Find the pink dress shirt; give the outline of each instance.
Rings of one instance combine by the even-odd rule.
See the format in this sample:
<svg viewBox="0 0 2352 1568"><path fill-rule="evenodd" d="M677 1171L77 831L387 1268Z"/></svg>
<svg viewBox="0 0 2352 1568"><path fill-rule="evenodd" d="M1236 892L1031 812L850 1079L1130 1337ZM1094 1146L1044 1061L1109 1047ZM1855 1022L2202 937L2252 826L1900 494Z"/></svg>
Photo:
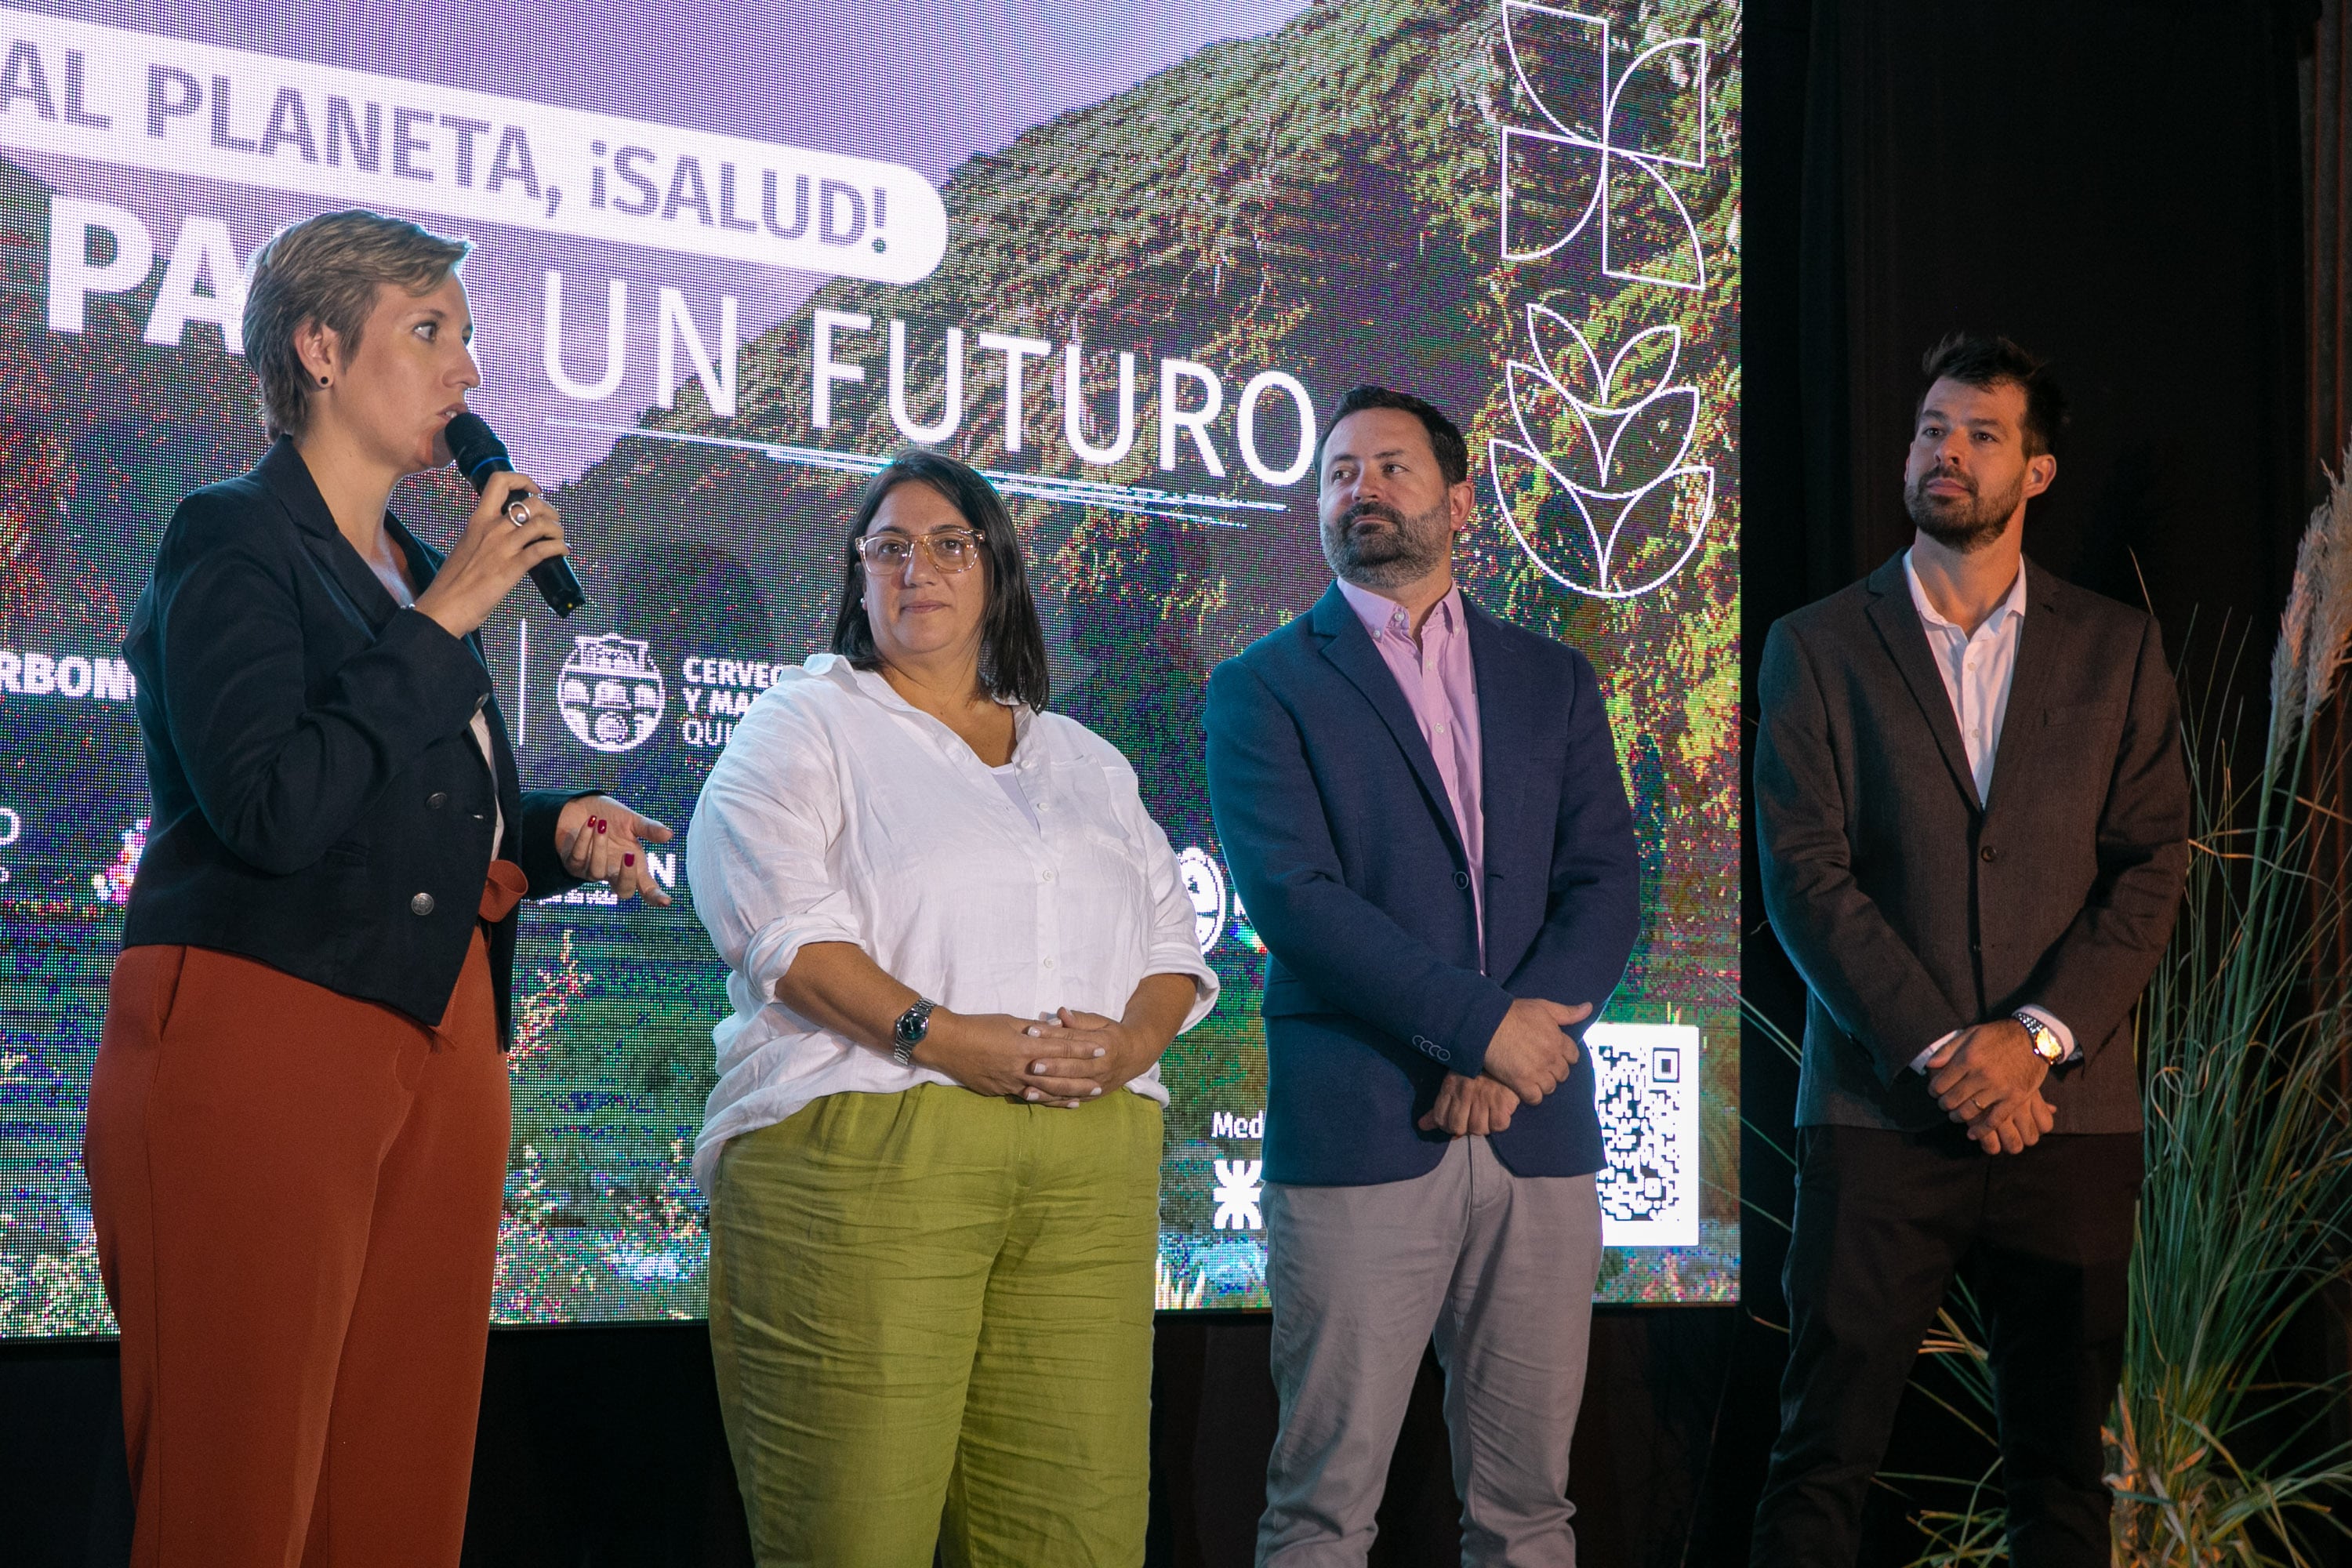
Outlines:
<svg viewBox="0 0 2352 1568"><path fill-rule="evenodd" d="M1484 837L1480 717L1463 599L1456 585L1428 614L1419 641L1413 638L1406 609L1371 591L1341 580L1337 585L1362 622L1406 699L1442 780L1465 853L1484 959Z"/></svg>

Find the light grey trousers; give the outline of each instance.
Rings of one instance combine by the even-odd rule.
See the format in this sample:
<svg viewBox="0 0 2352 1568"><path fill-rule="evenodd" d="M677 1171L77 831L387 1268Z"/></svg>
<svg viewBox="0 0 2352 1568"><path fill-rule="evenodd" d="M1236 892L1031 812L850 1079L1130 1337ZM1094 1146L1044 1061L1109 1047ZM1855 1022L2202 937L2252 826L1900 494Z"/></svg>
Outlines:
<svg viewBox="0 0 2352 1568"><path fill-rule="evenodd" d="M1444 1406L1462 1517L1465 1568L1574 1568L1576 1554L1566 1489L1570 1442L1584 1381L1592 1297L1602 1249L1594 1177L1517 1178L1502 1166L1484 1136L1454 1139L1436 1170L1412 1180L1363 1186L1267 1186L1265 1197L1273 1321L1272 1363L1281 1411L1256 1547L1259 1568L1355 1568L1366 1562L1387 1472L1424 1348L1433 1341L1445 1376Z"/></svg>

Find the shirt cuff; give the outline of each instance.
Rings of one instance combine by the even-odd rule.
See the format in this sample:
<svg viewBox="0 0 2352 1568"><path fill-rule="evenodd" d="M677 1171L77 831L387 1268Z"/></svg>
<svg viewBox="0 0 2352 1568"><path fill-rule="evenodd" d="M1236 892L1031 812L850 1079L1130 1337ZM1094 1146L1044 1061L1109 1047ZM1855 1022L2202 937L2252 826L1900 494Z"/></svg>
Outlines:
<svg viewBox="0 0 2352 1568"><path fill-rule="evenodd" d="M2055 1036L2063 1048L2061 1065L2074 1062L2080 1058L2072 1031L2062 1020L2039 1006L2026 1005L2017 1010L2036 1018ZM1926 1074L1927 1065L1935 1053L1958 1037L1962 1031L1953 1030L1933 1042L1916 1057L1909 1065L1913 1070Z"/></svg>
<svg viewBox="0 0 2352 1568"><path fill-rule="evenodd" d="M1177 1032L1181 1035L1191 1030L1213 1010L1221 993L1221 980L1203 960L1197 947L1188 941L1179 945L1162 944L1151 953L1145 974L1181 973L1194 981L1195 997Z"/></svg>
<svg viewBox="0 0 2352 1568"><path fill-rule="evenodd" d="M763 1003L778 1002L777 988L803 948L814 942L842 942L863 946L862 933L854 927L811 913L778 919L756 932L747 945L740 973Z"/></svg>
<svg viewBox="0 0 2352 1568"><path fill-rule="evenodd" d="M1909 1064L1911 1069L1923 1074L1927 1074L1928 1062L1936 1053L1959 1036L1962 1031L1956 1029L1948 1032L1933 1042L1919 1053Z"/></svg>

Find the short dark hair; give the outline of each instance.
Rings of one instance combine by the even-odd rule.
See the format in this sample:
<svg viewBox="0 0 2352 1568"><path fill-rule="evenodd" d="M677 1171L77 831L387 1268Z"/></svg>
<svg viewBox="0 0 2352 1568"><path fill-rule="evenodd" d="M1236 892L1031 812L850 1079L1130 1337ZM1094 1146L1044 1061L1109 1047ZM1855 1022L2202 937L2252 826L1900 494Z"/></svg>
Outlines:
<svg viewBox="0 0 2352 1568"><path fill-rule="evenodd" d="M861 496L845 542L845 580L832 637L832 649L860 669L876 669L882 664L862 598L864 562L857 546L889 493L903 483L926 483L954 505L981 542L989 594L982 627L981 679L993 695L1042 711L1051 698L1051 682L1044 631L1027 578L1017 530L1001 496L982 474L958 460L935 452L916 449L900 456L874 476Z"/></svg>
<svg viewBox="0 0 2352 1568"><path fill-rule="evenodd" d="M2047 361L2028 352L2008 337L1954 331L1925 353L1921 363L1925 380L1915 413L1915 422L1935 382L1948 378L1984 390L2004 384L2016 384L2025 395L2026 405L2021 431L2022 447L2028 456L2054 454L2068 417L2065 395L2047 370Z"/></svg>
<svg viewBox="0 0 2352 1568"><path fill-rule="evenodd" d="M1434 405L1423 398L1374 384L1361 384L1349 391L1342 398L1316 447L1316 466L1319 476L1322 450L1331 430L1352 413L1377 408L1396 409L1413 414L1424 426L1443 475L1448 485L1465 482L1468 477L1467 444L1459 427Z"/></svg>

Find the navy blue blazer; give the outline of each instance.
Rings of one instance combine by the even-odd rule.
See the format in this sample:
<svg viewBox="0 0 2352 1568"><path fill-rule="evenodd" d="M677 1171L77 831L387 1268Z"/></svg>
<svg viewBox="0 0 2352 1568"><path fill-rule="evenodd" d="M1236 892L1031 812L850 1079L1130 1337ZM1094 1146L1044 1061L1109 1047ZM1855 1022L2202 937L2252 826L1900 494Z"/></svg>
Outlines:
<svg viewBox="0 0 2352 1568"><path fill-rule="evenodd" d="M1630 812L1594 671L1577 650L1496 619L1464 598L1481 720L1487 963L1482 973L1467 858L1439 773L1403 693L1358 616L1335 584L1305 616L1265 637L1212 673L1207 701L1207 775L1216 828L1249 917L1269 949L1264 1009L1270 1074L1264 1152L1265 1179L1295 1184L1361 1185L1410 1178L1434 1169L1449 1139L1415 1128L1450 1071L1477 1076L1486 1048L1514 997L1593 1004L1596 1017L1623 973L1640 920L1636 853ZM1490 1139L1495 1153L1517 1175L1552 1176L1593 1173L1603 1164L1590 1055L1582 1055L1568 1082Z"/></svg>
<svg viewBox="0 0 2352 1568"><path fill-rule="evenodd" d="M573 887L553 843L557 815L574 792L523 793L478 636L457 639L416 609L401 607L341 533L299 450L281 438L251 473L194 491L174 511L123 647L133 672L153 804L152 822L125 914L124 945L184 944L238 953L344 994L383 1004L427 1024L438 1023L459 979L492 853L493 795L509 828L499 853L520 865L534 898ZM515 916L490 929L488 944L501 1039L507 1040ZM387 512L386 524L421 594L442 560ZM475 710L486 708L495 770L486 770L469 731Z"/></svg>

